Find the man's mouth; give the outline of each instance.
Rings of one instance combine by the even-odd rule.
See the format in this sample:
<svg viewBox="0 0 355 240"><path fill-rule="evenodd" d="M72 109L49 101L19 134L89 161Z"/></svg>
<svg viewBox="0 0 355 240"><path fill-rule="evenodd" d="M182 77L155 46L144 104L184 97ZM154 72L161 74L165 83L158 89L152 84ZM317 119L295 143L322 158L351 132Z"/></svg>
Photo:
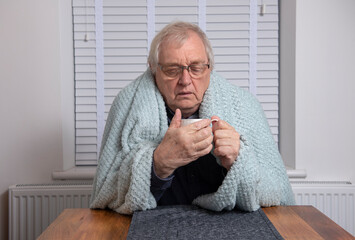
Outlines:
<svg viewBox="0 0 355 240"><path fill-rule="evenodd" d="M192 94L192 92L181 92L177 95L186 96Z"/></svg>

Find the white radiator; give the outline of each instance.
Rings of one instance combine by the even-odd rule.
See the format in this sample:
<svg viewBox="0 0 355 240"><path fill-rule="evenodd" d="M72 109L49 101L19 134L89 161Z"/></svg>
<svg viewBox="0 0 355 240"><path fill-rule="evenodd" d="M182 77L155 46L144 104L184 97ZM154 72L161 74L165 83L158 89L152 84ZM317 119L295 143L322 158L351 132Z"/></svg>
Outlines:
<svg viewBox="0 0 355 240"><path fill-rule="evenodd" d="M88 208L92 189L92 184L62 184L20 185L16 185L9 188L9 240L22 239L36 239L57 216L66 208ZM297 205L312 205L318 209L353 235L355 235L355 222L354 218L355 214L355 186L349 183L337 182L291 182Z"/></svg>
<svg viewBox="0 0 355 240"><path fill-rule="evenodd" d="M355 236L355 186L348 182L336 182L304 181L291 181L291 183L297 205L311 205L315 207L354 236Z"/></svg>
<svg viewBox="0 0 355 240"><path fill-rule="evenodd" d="M19 239L28 240L36 239L63 210L67 208L88 208L90 200L92 188L92 185L88 183L71 183L69 184L62 183L58 184L24 184L11 186L9 189L9 240L15 240Z"/></svg>

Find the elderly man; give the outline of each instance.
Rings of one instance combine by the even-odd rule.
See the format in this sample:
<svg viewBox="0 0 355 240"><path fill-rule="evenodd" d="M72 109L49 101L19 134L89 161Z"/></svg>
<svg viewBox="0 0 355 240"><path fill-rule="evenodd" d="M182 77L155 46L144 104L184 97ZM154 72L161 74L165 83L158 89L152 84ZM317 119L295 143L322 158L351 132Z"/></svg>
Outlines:
<svg viewBox="0 0 355 240"><path fill-rule="evenodd" d="M219 211L225 209L230 210L236 207L242 210L251 211L257 210L261 206L284 205L294 204L293 195L284 166L272 136L266 119L260 105L252 95L229 83L213 71L214 60L211 46L204 32L195 25L182 22L175 22L162 29L153 40L148 59L149 69L118 94L112 105L106 124L98 166L94 184L91 208L110 208L120 213L129 214L135 211L154 208L158 205L195 204L208 209ZM204 119L186 126L181 126L181 118L199 118Z"/></svg>

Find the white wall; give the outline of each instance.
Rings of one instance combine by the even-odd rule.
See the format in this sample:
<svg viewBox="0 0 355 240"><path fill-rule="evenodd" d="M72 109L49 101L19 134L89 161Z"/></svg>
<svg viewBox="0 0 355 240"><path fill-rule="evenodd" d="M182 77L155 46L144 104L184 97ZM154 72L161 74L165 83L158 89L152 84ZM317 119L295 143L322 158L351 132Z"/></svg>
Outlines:
<svg viewBox="0 0 355 240"><path fill-rule="evenodd" d="M295 97L295 113L296 145L295 149L296 155L296 169L306 169L309 180L349 180L355 184L355 57L355 0L297 0L296 5L296 38Z"/></svg>
<svg viewBox="0 0 355 240"><path fill-rule="evenodd" d="M67 62L72 61L69 47L61 45L62 19L60 19L60 1L35 0L31 1L23 0L12 1L0 0L0 173L0 239L7 239L8 198L7 187L17 183L35 183L51 181L52 170L63 169L62 125L65 132L71 131L62 118L61 111L72 108L72 106L61 106L71 95L70 91L61 92L63 74L72 74L63 71L63 56L69 55ZM338 1L334 0L297 0L296 22L297 26L295 59L296 67L295 115L296 139L296 168L306 169L310 180L350 180L355 183L354 139L355 107L354 87L355 51L355 34L352 26L355 21L355 1L351 0Z"/></svg>
<svg viewBox="0 0 355 240"><path fill-rule="evenodd" d="M58 1L36 0L29 1L25 0L8 1L0 0L0 131L0 239L7 239L8 233L8 194L7 190L10 185L21 183L35 183L51 181L51 175L52 169L62 169L62 134L61 123L60 60Z"/></svg>

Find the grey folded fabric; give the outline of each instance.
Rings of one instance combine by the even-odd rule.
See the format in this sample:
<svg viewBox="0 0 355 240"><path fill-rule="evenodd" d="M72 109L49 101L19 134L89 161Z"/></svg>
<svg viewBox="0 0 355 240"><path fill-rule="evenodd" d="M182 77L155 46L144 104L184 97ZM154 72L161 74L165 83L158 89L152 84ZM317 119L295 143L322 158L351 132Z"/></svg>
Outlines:
<svg viewBox="0 0 355 240"><path fill-rule="evenodd" d="M273 239L283 239L262 210L262 208L254 212L243 212L235 210L231 211L214 212L191 205L191 206L180 205L178 206L163 206L155 209L143 211L138 211L134 213L128 234L127 239L205 239L260 239L264 240Z"/></svg>

